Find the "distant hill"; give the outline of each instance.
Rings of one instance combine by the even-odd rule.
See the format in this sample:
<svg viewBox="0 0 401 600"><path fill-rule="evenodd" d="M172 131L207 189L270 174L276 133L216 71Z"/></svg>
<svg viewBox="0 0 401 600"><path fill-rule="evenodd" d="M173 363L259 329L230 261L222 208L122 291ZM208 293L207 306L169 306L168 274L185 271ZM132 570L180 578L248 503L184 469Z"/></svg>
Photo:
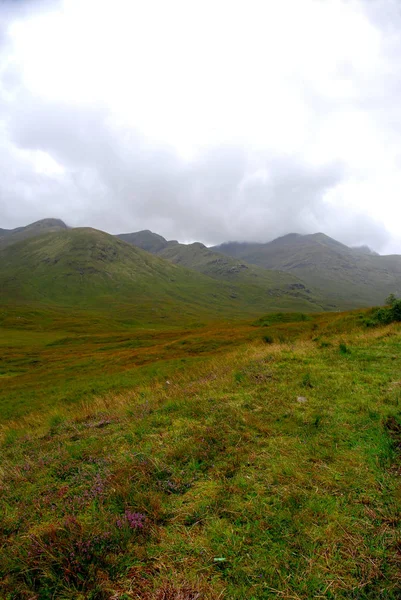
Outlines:
<svg viewBox="0 0 401 600"><path fill-rule="evenodd" d="M64 306L110 310L132 310L136 318L150 321L171 316L175 320L189 317L193 319L211 317L218 318L261 314L270 310L321 310L321 306L302 288L292 290L291 285L296 279L284 273L282 289L248 286L216 280L153 255L106 233L89 228L63 229L63 230L30 238L6 247L0 250L0 302L53 304Z"/></svg>
<svg viewBox="0 0 401 600"><path fill-rule="evenodd" d="M169 246L172 245L178 244L178 241L168 241L163 237L148 230L144 230L142 231L125 234L119 234L115 236L125 241L152 253L157 253Z"/></svg>
<svg viewBox="0 0 401 600"><path fill-rule="evenodd" d="M271 297L284 297L307 300L313 306L319 306L322 310L335 307L326 300L316 290L310 289L297 277L275 270L267 270L229 257L208 248L203 244L198 242L190 244L181 244L174 240L168 241L161 236L149 231L141 231L135 233L119 235L118 237L149 251L175 264L191 269L220 281L225 281L233 283L248 291L252 290L255 296L267 294Z"/></svg>
<svg viewBox="0 0 401 600"><path fill-rule="evenodd" d="M322 233L309 235L289 234L264 244L231 242L214 247L213 250L264 268L285 271L301 278L307 285L319 290L322 295L344 308L382 304L389 293L401 294L401 256L380 256L365 247L359 248L350 248Z"/></svg>
<svg viewBox="0 0 401 600"><path fill-rule="evenodd" d="M20 227L10 230L4 229L0 229L0 248L3 248L9 245L28 238L35 237L44 233L48 233L67 229L67 225L62 220L49 218L38 221L24 227Z"/></svg>
<svg viewBox="0 0 401 600"><path fill-rule="evenodd" d="M379 256L379 253L376 252L366 245L362 245L364 246L352 247L351 248L352 250L357 253L365 255L375 256Z"/></svg>
<svg viewBox="0 0 401 600"><path fill-rule="evenodd" d="M231 242L210 248L200 243L181 244L174 240L169 241L160 235L147 230L107 237L112 239L146 251L166 261L159 274L168 270L166 265L175 265L186 269L187 276L182 276L182 283L195 277L198 284L213 285L229 296L227 311L238 310L267 312L271 310L334 310L382 304L389 293L401 294L401 255L381 256L366 247L351 248L322 233L307 235L292 233L266 243L245 243ZM30 225L12 230L0 229L0 251L10 247L16 252L17 242L35 238L46 232L61 233L80 231L95 231L87 229L70 229L59 219L45 219ZM108 294L117 293L109 273L107 286ZM83 268L83 277L87 275L88 262ZM174 297L175 292L171 290L165 297ZM95 271L99 274L102 270L98 264ZM208 283L200 279L199 275L205 276ZM119 282L117 290L126 287ZM66 246L62 252L72 252Z"/></svg>

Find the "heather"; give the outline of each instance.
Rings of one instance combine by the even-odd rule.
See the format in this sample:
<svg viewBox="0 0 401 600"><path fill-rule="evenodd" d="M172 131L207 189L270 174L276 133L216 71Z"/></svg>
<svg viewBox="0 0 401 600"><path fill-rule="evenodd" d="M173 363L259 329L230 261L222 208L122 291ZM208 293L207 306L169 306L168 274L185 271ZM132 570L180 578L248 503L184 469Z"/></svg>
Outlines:
<svg viewBox="0 0 401 600"><path fill-rule="evenodd" d="M97 357L95 342L101 334L92 323L84 337L81 330L57 337L57 330L45 331L34 341L17 329L7 356L35 350L37 362L26 365L19 392L26 400L18 406L19 418L13 419L10 405L1 430L1 495L0 596L8 599L135 599L163 600L291 598L398 598L400 593L400 521L399 446L401 441L400 324L365 326L370 312L317 315L309 318L262 318L260 323L250 322L124 333L131 340L148 335L147 343L134 347L119 339L121 332L103 330ZM41 396L31 394L37 380L46 382L43 362L50 347L59 371ZM75 375L75 397L63 402L62 390L69 367ZM114 383L91 391L89 383L95 372ZM76 361L87 351L95 363L78 370ZM14 393L18 393L18 378L12 376ZM2 386L2 407L8 398Z"/></svg>

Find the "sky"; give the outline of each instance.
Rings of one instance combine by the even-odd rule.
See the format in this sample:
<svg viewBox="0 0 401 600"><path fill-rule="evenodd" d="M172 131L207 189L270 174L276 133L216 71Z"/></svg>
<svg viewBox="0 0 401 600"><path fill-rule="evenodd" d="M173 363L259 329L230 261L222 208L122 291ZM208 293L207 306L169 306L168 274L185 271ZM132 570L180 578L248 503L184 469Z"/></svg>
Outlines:
<svg viewBox="0 0 401 600"><path fill-rule="evenodd" d="M91 226L114 234L149 229L169 239L217 244L228 240L265 242L291 232L306 234L321 231L351 246L366 244L380 253L401 252L401 2L393 0L152 0L0 0L0 228L14 228L45 217L61 218L70 226Z"/></svg>

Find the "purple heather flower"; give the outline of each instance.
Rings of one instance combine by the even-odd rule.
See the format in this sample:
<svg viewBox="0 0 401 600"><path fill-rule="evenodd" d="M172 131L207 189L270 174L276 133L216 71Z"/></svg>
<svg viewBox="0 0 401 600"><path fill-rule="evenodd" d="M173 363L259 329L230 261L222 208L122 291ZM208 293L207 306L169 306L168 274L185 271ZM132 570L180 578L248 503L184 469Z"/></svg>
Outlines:
<svg viewBox="0 0 401 600"><path fill-rule="evenodd" d="M144 527L145 519L146 519L145 515L144 515L140 513L134 513L130 511L126 510L125 513L126 518L131 529L141 529Z"/></svg>

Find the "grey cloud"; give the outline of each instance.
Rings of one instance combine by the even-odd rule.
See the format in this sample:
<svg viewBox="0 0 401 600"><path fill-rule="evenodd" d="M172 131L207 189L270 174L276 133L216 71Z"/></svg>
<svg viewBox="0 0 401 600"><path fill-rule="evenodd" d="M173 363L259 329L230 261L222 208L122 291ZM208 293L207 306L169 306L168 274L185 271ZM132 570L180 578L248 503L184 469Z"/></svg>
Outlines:
<svg viewBox="0 0 401 600"><path fill-rule="evenodd" d="M0 227L13 227L47 216L61 217L73 226L90 225L115 233L149 228L169 238L214 244L229 240L266 241L289 232L309 233L323 231L346 243L354 245L365 243L379 250L389 243L389 235L384 227L358 211L339 208L326 203L326 193L348 178L347 167L339 160L317 167L310 166L299 154L278 155L272 151L258 152L241 145L222 145L207 148L192 160L182 160L172 147L152 142L137 131L116 126L107 108L100 103L95 106L76 106L52 103L31 95L20 83L18 71L8 70L2 80L3 91L12 89L13 99L0 95L0 120L3 124L0 158ZM18 150L41 151L48 153L63 167L64 172L46 174L37 171ZM338 106L334 99L324 97L306 87L303 91L309 105L313 107L318 127ZM0 6L14 11L13 16L23 17L29 3L22 2L18 9L9 1ZM356 102L365 101L376 107L377 90L364 94ZM0 24L0 53L2 40L2 27L11 13L4 12ZM38 11L57 5L49 2L37 2ZM344 72L351 76L352 66L344 65Z"/></svg>
<svg viewBox="0 0 401 600"><path fill-rule="evenodd" d="M11 117L8 123L9 134L15 144L19 147L32 150L41 150L46 151L69 168L77 168L97 165L101 166L103 162L115 161L113 153L114 140L108 131L106 123L107 115L105 111L98 107L83 108L46 102L23 92L22 97L18 97L15 109L10 106L10 113Z"/></svg>
<svg viewBox="0 0 401 600"><path fill-rule="evenodd" d="M380 227L376 221L367 215L360 212L356 212L347 216L347 218L341 218L341 215L334 211L332 222L330 220L331 210L326 216L326 223L325 232L333 237L337 236L344 243L351 246L359 246L366 245L379 251L383 251L389 242L390 238L388 231L384 227ZM341 219L341 229L339 231L337 222Z"/></svg>
<svg viewBox="0 0 401 600"><path fill-rule="evenodd" d="M26 96L8 120L8 130L12 144L24 149L45 151L66 168L63 176L53 177L30 173L26 166L18 172L14 186L9 174L0 184L1 198L21 198L21 220L26 222L34 204L40 208L39 215L52 214L64 218L73 225L88 224L113 232L150 228L166 236L183 240L200 240L211 245L230 239L257 241L265 241L292 231L307 233L323 229L338 239L351 243L358 243L358 216L340 214L326 206L324 197L327 190L336 186L345 176L344 166L338 162L318 168L308 165L297 156L260 155L256 158L242 147L224 146L209 148L191 162L182 161L170 147L152 144L137 132L121 130L113 125L104 109L54 105ZM386 232L370 222L363 243L386 243ZM3 211L3 218L9 213Z"/></svg>

